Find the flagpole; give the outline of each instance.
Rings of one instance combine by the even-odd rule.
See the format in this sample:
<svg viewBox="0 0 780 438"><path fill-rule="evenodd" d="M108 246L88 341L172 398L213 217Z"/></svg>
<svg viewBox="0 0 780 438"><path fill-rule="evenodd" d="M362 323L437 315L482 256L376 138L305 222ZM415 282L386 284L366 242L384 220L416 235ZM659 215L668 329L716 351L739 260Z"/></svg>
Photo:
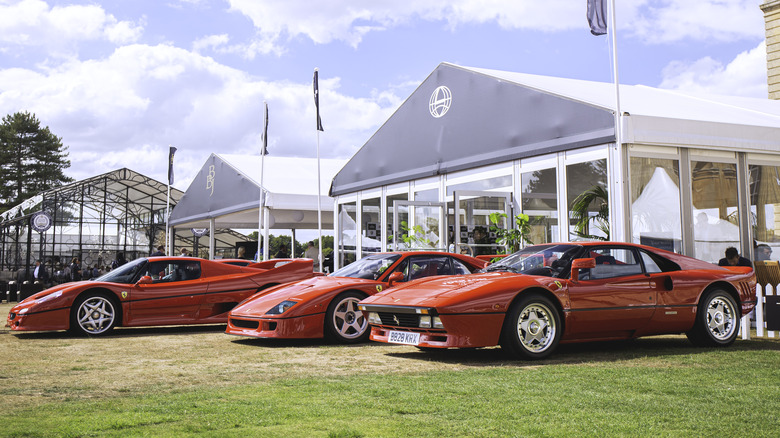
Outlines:
<svg viewBox="0 0 780 438"><path fill-rule="evenodd" d="M315 80L314 84L315 90L315 100L317 116L317 127L316 131L317 135L317 179L318 193L317 197L318 213L318 265L321 273L323 270L323 254L322 231L322 219L321 196L321 173L320 150L320 133L321 125L319 115L319 109L318 82L317 78L318 74L318 68L315 68Z"/></svg>
<svg viewBox="0 0 780 438"><path fill-rule="evenodd" d="M260 193L259 210L258 237L258 261L268 259L268 244L264 240L266 233L266 225L264 221L264 186L263 182L264 174L264 159L267 152L267 140L268 118L268 109L267 102L264 100L264 128L262 136L261 157ZM263 253L259 253L261 249Z"/></svg>
<svg viewBox="0 0 780 438"><path fill-rule="evenodd" d="M616 110L615 115L616 143L619 148L622 144L622 121L620 105L620 98L619 83L618 68L617 47L616 43L617 39L616 34L616 21L615 0L611 0L611 31L613 63L613 70L615 89Z"/></svg>
<svg viewBox="0 0 780 438"><path fill-rule="evenodd" d="M167 188L166 206L165 225L166 239L166 243L167 253L172 256L173 252L173 240L170 231L169 227L170 205L170 198L171 186L174 174L173 171L173 160L176 149L169 144L169 160Z"/></svg>

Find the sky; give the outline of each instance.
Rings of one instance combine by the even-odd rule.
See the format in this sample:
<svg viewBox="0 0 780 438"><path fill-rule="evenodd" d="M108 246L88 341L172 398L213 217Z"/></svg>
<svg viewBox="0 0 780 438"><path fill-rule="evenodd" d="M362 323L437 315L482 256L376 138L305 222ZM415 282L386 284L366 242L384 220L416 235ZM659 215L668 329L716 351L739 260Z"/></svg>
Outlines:
<svg viewBox="0 0 780 438"><path fill-rule="evenodd" d="M269 106L269 153L276 156L316 157L318 142L322 158L350 158L440 63L612 83L611 45L607 36L592 36L586 18L586 0L319 0L0 0L0 116L26 111L32 113L67 145L71 166L65 174L78 180L125 167L166 182L168 146L176 146L174 187L185 191L211 153L260 154L264 101ZM618 0L616 14L619 83L688 91L761 98L768 97L764 22L759 0ZM324 132L317 133L312 81L314 69L319 68L320 110Z"/></svg>

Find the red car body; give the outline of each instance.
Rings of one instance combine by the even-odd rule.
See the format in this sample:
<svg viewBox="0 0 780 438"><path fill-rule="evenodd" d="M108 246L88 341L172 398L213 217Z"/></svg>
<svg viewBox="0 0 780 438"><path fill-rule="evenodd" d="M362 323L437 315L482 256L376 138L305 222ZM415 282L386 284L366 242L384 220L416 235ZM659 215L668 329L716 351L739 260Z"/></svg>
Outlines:
<svg viewBox="0 0 780 438"><path fill-rule="evenodd" d="M429 279L395 288L360 301L359 306L372 326L370 338L375 341L406 344L432 348L501 346L517 357L535 359L545 357L553 351L558 343L622 339L658 334L685 333L696 345L730 345L738 335L740 318L755 307L755 277L750 267L721 267L689 257L645 246L626 243L590 242L540 245L530 247L491 265L485 272L471 275Z"/></svg>
<svg viewBox="0 0 780 438"><path fill-rule="evenodd" d="M154 257L134 260L94 280L61 284L38 293L24 300L10 310L6 325L15 331L37 331L68 330L95 335L107 333L115 326L135 327L142 326L224 323L230 310L241 301L265 288L313 276L313 262L307 259L272 260L246 267L188 257Z"/></svg>
<svg viewBox="0 0 780 438"><path fill-rule="evenodd" d="M321 338L326 336L338 342L352 343L367 340L369 327L356 305L362 299L405 282L434 275L448 275L471 272L486 266L487 262L465 255L436 252L409 252L383 253L367 256L328 276L311 278L280 286L261 292L240 304L230 312L226 334L264 338Z"/></svg>

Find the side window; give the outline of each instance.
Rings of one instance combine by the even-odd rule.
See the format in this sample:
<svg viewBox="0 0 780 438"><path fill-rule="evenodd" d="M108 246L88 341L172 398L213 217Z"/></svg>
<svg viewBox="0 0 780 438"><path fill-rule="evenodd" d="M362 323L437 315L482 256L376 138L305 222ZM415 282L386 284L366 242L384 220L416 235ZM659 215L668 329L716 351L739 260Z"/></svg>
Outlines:
<svg viewBox="0 0 780 438"><path fill-rule="evenodd" d="M585 280L589 279L594 280L620 277L643 274L642 267L637 258L634 250L626 248L596 248L591 250L590 256L596 259L596 267L588 270L583 270L580 275L581 279Z"/></svg>
<svg viewBox="0 0 780 438"><path fill-rule="evenodd" d="M656 262L652 259L650 255L645 252L640 250L640 253L647 273L658 273L663 272Z"/></svg>
<svg viewBox="0 0 780 438"><path fill-rule="evenodd" d="M174 282L198 279L201 275L200 263L196 261L158 261L149 263L145 274L151 277L154 283Z"/></svg>
<svg viewBox="0 0 780 438"><path fill-rule="evenodd" d="M453 270L455 275L459 275L470 274L471 272L467 266L460 261L456 259L452 258L454 259L451 259L453 266Z"/></svg>
<svg viewBox="0 0 780 438"><path fill-rule="evenodd" d="M409 264L408 274L406 278L411 281L420 278L438 275L447 275L451 274L452 270L449 262L449 258L445 256L424 256L422 257L414 257L410 259Z"/></svg>

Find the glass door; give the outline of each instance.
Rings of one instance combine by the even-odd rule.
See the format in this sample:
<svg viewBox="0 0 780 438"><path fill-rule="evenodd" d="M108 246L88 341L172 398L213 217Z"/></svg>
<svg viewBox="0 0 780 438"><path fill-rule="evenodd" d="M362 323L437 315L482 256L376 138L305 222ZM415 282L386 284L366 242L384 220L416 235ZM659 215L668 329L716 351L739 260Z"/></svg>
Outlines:
<svg viewBox="0 0 780 438"><path fill-rule="evenodd" d="M503 229L508 229L513 225L511 210L511 193L505 192L465 191L453 191L455 208L453 212L455 225L453 231L453 245L449 250L456 252L472 255L492 255L505 252L507 246L496 244L496 233L491 230L490 214L495 213L503 213L507 215L499 220L497 227Z"/></svg>
<svg viewBox="0 0 780 438"><path fill-rule="evenodd" d="M448 245L446 232L447 228L446 203L422 201L413 201L393 200L393 209L392 234L393 250L427 250L446 251Z"/></svg>

